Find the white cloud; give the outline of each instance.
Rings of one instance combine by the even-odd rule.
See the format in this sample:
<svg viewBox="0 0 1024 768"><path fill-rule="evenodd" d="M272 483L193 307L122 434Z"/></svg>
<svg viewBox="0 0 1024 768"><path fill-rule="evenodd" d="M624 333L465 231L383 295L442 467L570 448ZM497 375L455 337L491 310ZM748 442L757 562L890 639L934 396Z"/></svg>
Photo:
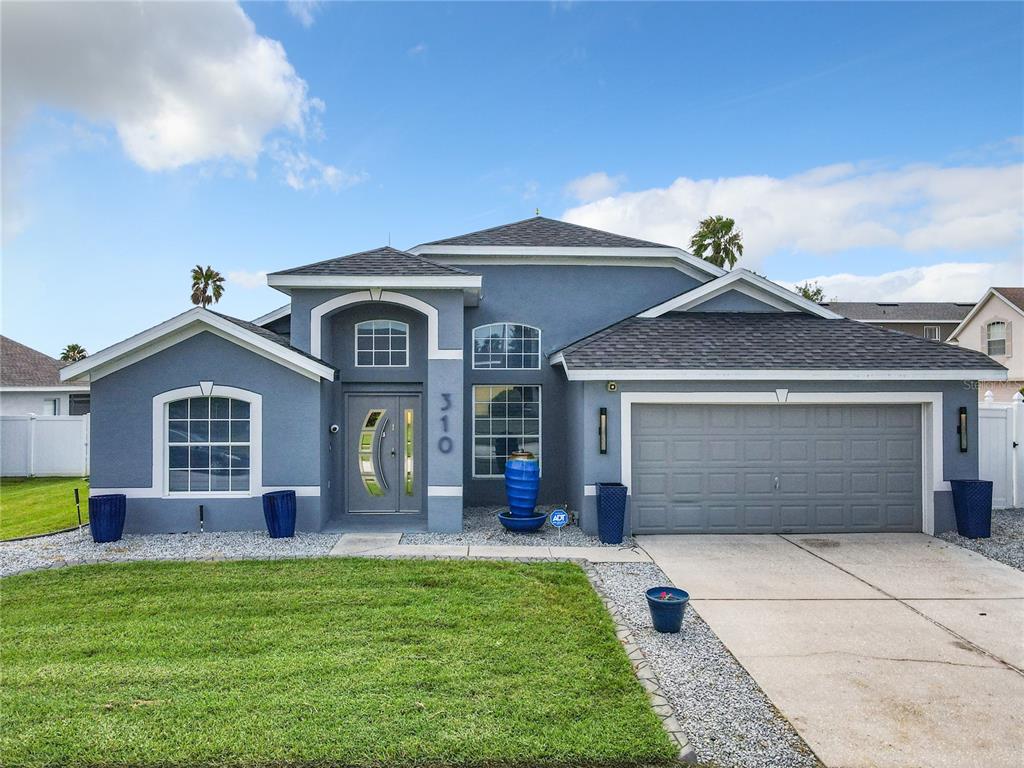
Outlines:
<svg viewBox="0 0 1024 768"><path fill-rule="evenodd" d="M819 283L824 289L826 297L843 301L977 301L992 285L1019 285L1024 283L1024 263L1018 261L995 263L963 263L951 262L899 270L876 275L837 274L808 277L809 281ZM800 279L797 284L806 282Z"/></svg>
<svg viewBox="0 0 1024 768"><path fill-rule="evenodd" d="M321 0L287 0L287 7L290 14L305 28L310 28L315 21L316 14L320 11L322 4Z"/></svg>
<svg viewBox="0 0 1024 768"><path fill-rule="evenodd" d="M288 144L278 144L272 148L271 153L279 167L286 184L293 189L298 190L316 189L326 187L334 191L349 188L363 182L369 178L365 172L351 173L346 172L333 165L327 164Z"/></svg>
<svg viewBox="0 0 1024 768"><path fill-rule="evenodd" d="M744 176L713 179L678 178L669 186L607 197L566 211L563 217L567 221L685 247L699 220L714 213L733 217L744 234L744 266L756 268L766 256L779 252L828 254L856 248L883 247L913 251L949 250L958 251L998 250L1019 258L1024 220L1024 165L1018 164L950 167L915 165L886 170L845 164L821 167L788 177ZM594 174L571 184L602 175Z"/></svg>
<svg viewBox="0 0 1024 768"><path fill-rule="evenodd" d="M414 57L419 56L423 54L429 49L425 42L421 42L408 49L407 53L410 57Z"/></svg>
<svg viewBox="0 0 1024 768"><path fill-rule="evenodd" d="M228 272L227 279L230 284L236 285L244 289L253 289L266 286L267 271L261 271L254 272L240 270Z"/></svg>
<svg viewBox="0 0 1024 768"><path fill-rule="evenodd" d="M572 180L565 185L565 193L583 203L588 203L614 194L624 180L623 176L612 177L603 171L594 173Z"/></svg>
<svg viewBox="0 0 1024 768"><path fill-rule="evenodd" d="M93 122L113 125L127 155L145 170L160 171L206 161L226 159L252 164L262 152L266 135L281 129L301 139L316 128L321 102L308 96L307 83L297 75L280 43L257 34L254 25L237 3L142 3L46 2L5 4L3 19L3 97L5 146L35 108L44 105L81 114Z"/></svg>

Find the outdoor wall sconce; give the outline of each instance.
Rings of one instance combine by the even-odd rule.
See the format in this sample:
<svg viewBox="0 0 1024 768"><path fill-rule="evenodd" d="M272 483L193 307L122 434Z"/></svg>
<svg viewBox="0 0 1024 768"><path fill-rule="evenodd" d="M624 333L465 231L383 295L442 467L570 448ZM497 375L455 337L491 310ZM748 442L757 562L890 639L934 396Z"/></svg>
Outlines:
<svg viewBox="0 0 1024 768"><path fill-rule="evenodd" d="M964 453L968 451L967 407L959 407L959 417L957 431L959 438L959 448L960 452Z"/></svg>
<svg viewBox="0 0 1024 768"><path fill-rule="evenodd" d="M599 454L607 454L607 437L608 415L607 408L602 406L599 410L599 422L598 426L599 442Z"/></svg>

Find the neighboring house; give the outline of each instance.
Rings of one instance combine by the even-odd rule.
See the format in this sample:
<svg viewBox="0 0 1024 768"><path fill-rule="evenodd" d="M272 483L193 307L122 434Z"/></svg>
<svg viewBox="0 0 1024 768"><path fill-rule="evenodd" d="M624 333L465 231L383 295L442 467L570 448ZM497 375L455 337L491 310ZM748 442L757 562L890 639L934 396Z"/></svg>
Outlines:
<svg viewBox="0 0 1024 768"><path fill-rule="evenodd" d="M836 302L822 302L822 306L844 317L891 330L899 331L931 340L944 342L975 305L971 303L931 302Z"/></svg>
<svg viewBox="0 0 1024 768"><path fill-rule="evenodd" d="M1008 379L984 380L978 381L978 398L983 399L986 391L991 391L996 402L1012 402L1013 395L1024 387L1024 287L995 287L990 289L950 335L949 341L962 347L981 351L1008 369Z"/></svg>
<svg viewBox="0 0 1024 768"><path fill-rule="evenodd" d="M630 488L633 532L942 531L954 525L948 479L978 477L976 396L962 382L1005 377L1005 369L986 355L851 321L746 270L724 271L677 248L539 217L401 250L385 247L272 273L267 283L290 297L289 305L253 323L197 307L66 368L63 377L93 385L91 493L126 493L129 531L196 531L201 503L207 530L263 528L260 494L271 489L295 489L301 530L459 530L464 507L504 505L504 460L516 450L529 450L541 460L540 503L567 503L594 530L596 483L621 481Z"/></svg>
<svg viewBox="0 0 1024 768"><path fill-rule="evenodd" d="M89 384L70 384L62 382L60 376L61 362L4 336L0 336L0 415L11 416L34 414L43 416L82 415L90 411Z"/></svg>

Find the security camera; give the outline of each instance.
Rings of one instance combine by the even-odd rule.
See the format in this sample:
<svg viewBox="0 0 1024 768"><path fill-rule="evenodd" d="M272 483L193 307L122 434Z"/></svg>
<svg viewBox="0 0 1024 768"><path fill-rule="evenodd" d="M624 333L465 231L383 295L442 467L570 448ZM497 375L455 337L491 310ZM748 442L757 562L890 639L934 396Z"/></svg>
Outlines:
<svg viewBox="0 0 1024 768"><path fill-rule="evenodd" d="M339 426L336 424L332 424L329 429L330 433L335 434L339 432Z"/></svg>

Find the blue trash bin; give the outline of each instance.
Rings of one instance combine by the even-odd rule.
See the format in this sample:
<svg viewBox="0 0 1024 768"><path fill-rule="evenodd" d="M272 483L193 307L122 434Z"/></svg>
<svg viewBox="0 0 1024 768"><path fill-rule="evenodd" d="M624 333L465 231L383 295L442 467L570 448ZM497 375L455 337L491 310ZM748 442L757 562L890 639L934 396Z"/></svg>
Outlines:
<svg viewBox="0 0 1024 768"><path fill-rule="evenodd" d="M618 544L622 542L624 533L626 498L627 500L627 487L620 483L596 483L597 495L596 501L598 524L598 531L600 542L608 544Z"/></svg>
<svg viewBox="0 0 1024 768"><path fill-rule="evenodd" d="M263 508L268 532L271 538L282 538L294 536L296 521L296 494L294 490L270 492L263 494Z"/></svg>
<svg viewBox="0 0 1024 768"><path fill-rule="evenodd" d="M991 534L992 500L993 482L984 480L950 480L958 535L970 538L989 538Z"/></svg>
<svg viewBox="0 0 1024 768"><path fill-rule="evenodd" d="M95 543L113 542L121 539L126 515L126 496L122 494L104 494L89 497L88 503L90 532Z"/></svg>

